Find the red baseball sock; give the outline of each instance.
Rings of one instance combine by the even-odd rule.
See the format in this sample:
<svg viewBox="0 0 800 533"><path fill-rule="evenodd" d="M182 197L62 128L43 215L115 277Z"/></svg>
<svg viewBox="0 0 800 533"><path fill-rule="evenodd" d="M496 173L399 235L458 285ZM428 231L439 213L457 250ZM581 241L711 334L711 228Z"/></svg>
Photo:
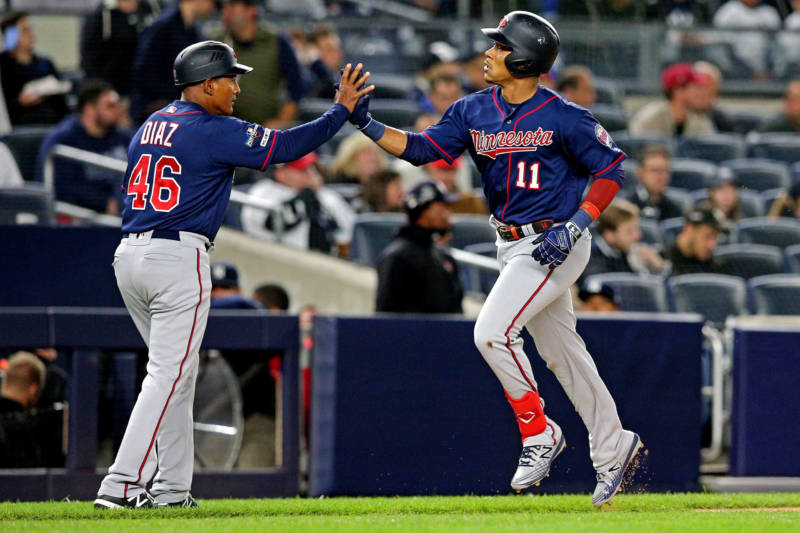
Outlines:
<svg viewBox="0 0 800 533"><path fill-rule="evenodd" d="M528 392L519 399L512 399L506 391L506 396L514 411L520 430L522 440L530 436L538 435L544 431L546 427L546 419L540 401L539 393L535 391Z"/></svg>

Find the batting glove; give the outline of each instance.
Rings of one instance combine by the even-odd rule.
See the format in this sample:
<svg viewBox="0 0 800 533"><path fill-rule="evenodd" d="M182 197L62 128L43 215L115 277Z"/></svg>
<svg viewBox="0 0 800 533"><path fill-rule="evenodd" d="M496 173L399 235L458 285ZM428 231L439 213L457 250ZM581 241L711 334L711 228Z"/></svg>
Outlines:
<svg viewBox="0 0 800 533"><path fill-rule="evenodd" d="M355 107L348 120L360 130L362 130L367 127L372 119L371 114L369 114L369 108L370 96L366 94L359 99Z"/></svg>
<svg viewBox="0 0 800 533"><path fill-rule="evenodd" d="M542 265L553 269L561 265L565 260L576 242L581 236L583 231L591 222L593 218L585 211L580 209L573 217L563 225L549 228L540 234L533 242L535 246L531 256Z"/></svg>

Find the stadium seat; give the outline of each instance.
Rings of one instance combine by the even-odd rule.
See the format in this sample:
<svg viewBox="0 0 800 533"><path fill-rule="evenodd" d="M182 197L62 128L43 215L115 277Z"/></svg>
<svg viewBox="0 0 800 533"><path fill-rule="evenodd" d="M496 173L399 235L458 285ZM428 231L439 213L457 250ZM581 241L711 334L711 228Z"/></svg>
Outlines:
<svg viewBox="0 0 800 533"><path fill-rule="evenodd" d="M751 306L754 313L758 314L781 315L800 315L800 275L794 274L775 274L756 277L749 280L748 285L751 296Z"/></svg>
<svg viewBox="0 0 800 533"><path fill-rule="evenodd" d="M625 273L605 273L588 276L584 281L585 284L609 285L620 300L620 310L625 311L660 312L668 311L664 280L661 276Z"/></svg>
<svg viewBox="0 0 800 533"><path fill-rule="evenodd" d="M800 274L800 245L794 245L787 247L784 251L785 257L788 265L791 272Z"/></svg>
<svg viewBox="0 0 800 533"><path fill-rule="evenodd" d="M705 160L680 158L674 158L671 163L671 172L670 187L692 191L706 188L713 184L715 178L718 172L718 168L715 164Z"/></svg>
<svg viewBox="0 0 800 533"><path fill-rule="evenodd" d="M413 78L409 76L391 74L378 73L370 75L369 84L374 84L376 88L371 94L371 98L378 99L407 99L413 96L414 86Z"/></svg>
<svg viewBox="0 0 800 533"><path fill-rule="evenodd" d="M746 285L744 279L734 276L711 274L687 274L670 278L668 284L673 310L677 312L694 312L703 315L706 320L717 325L723 325L728 316L744 314L746 310Z"/></svg>
<svg viewBox="0 0 800 533"><path fill-rule="evenodd" d="M638 179L636 175L636 171L639 166L639 162L634 159L628 158L622 163L625 174L625 181L622 187L622 191L632 191L636 186Z"/></svg>
<svg viewBox="0 0 800 533"><path fill-rule="evenodd" d="M762 195L755 191L740 188L739 192L741 215L744 218L761 217L764 213L764 208ZM709 198L709 189L693 191L692 195L693 205Z"/></svg>
<svg viewBox="0 0 800 533"><path fill-rule="evenodd" d="M458 266L461 270L465 292L473 291L483 294L488 294L498 277L498 272L468 265L462 263ZM494 242L487 242L464 246L464 251L474 253L486 257L493 258L497 258L497 248Z"/></svg>
<svg viewBox="0 0 800 533"><path fill-rule="evenodd" d="M685 221L683 217L674 217L661 221L659 225L663 243L665 250L669 249L675 241L675 239L682 229Z"/></svg>
<svg viewBox="0 0 800 533"><path fill-rule="evenodd" d="M36 180L36 167L39 150L42 143L51 130L53 126L25 126L15 128L9 133L1 137L0 140L7 145L14 157L24 180L28 181L32 181Z"/></svg>
<svg viewBox="0 0 800 533"><path fill-rule="evenodd" d="M788 246L800 244L800 222L796 219L785 217L780 218L759 217L741 220L735 227L734 242L762 244L784 248Z"/></svg>
<svg viewBox="0 0 800 533"><path fill-rule="evenodd" d="M780 248L773 246L754 244L728 244L718 246L713 255L713 263L718 271L748 279L758 276L785 272L783 254Z"/></svg>
<svg viewBox="0 0 800 533"><path fill-rule="evenodd" d="M357 215L354 227L351 245L351 259L363 265L374 266L376 258L392 240L402 226L406 224L407 220L406 215L399 213L368 213Z"/></svg>
<svg viewBox="0 0 800 533"><path fill-rule="evenodd" d="M32 184L21 187L9 188L0 188L0 224L12 225L19 224L34 224L45 225L54 223L54 214L52 193L37 184Z"/></svg>
<svg viewBox="0 0 800 533"><path fill-rule="evenodd" d="M752 112L740 112L729 113L729 116L733 123L736 133L743 134L743 135L754 131L764 119L764 115L762 113Z"/></svg>
<svg viewBox="0 0 800 533"><path fill-rule="evenodd" d="M652 245L658 249L661 250L663 246L663 241L658 221L653 219L645 218L639 218L639 225L642 235L641 241L648 244Z"/></svg>
<svg viewBox="0 0 800 533"><path fill-rule="evenodd" d="M701 137L684 139L678 143L676 157L693 158L706 160L718 163L727 160L740 158L744 156L745 152L745 143L742 137L737 134L728 134L719 133Z"/></svg>
<svg viewBox="0 0 800 533"><path fill-rule="evenodd" d="M771 209L772 209L773 205L778 198L786 195L787 191L781 188L779 189L773 189L762 191L759 195L761 199L763 212L768 215Z"/></svg>
<svg viewBox="0 0 800 533"><path fill-rule="evenodd" d="M683 209L683 213L685 213L691 209L693 205L692 194L682 189L668 187L664 192L666 197L681 205Z"/></svg>
<svg viewBox="0 0 800 533"><path fill-rule="evenodd" d="M496 240L497 236L496 230L489 222L488 217L483 215L455 215L452 217L453 229L453 236L450 245L452 248L464 249L467 245L491 242L492 243Z"/></svg>
<svg viewBox="0 0 800 533"><path fill-rule="evenodd" d="M417 116L422 112L417 102L400 99L376 99L371 101L370 106L370 112L375 119L396 128L403 128L412 126Z"/></svg>
<svg viewBox="0 0 800 533"><path fill-rule="evenodd" d="M598 103L592 106L590 110L599 123L608 131L613 131L624 130L627 126L628 121L622 108L617 105L601 104Z"/></svg>
<svg viewBox="0 0 800 533"><path fill-rule="evenodd" d="M721 166L731 170L734 180L739 186L758 191L789 187L791 180L788 166L783 162L766 159L737 159L722 162Z"/></svg>
<svg viewBox="0 0 800 533"><path fill-rule="evenodd" d="M614 131L611 135L617 146L621 149L631 158L641 161L641 156L646 148L653 145L665 146L670 152L674 152L674 144L670 138L654 135L632 135L624 131Z"/></svg>
<svg viewBox="0 0 800 533"><path fill-rule="evenodd" d="M790 174L792 183L796 183L800 182L800 162L797 162L790 165Z"/></svg>
<svg viewBox="0 0 800 533"><path fill-rule="evenodd" d="M771 159L784 162L789 164L793 164L800 161L800 136L795 134L783 133L763 133L761 134L755 134L748 138L747 149L747 156L753 158L762 158Z"/></svg>

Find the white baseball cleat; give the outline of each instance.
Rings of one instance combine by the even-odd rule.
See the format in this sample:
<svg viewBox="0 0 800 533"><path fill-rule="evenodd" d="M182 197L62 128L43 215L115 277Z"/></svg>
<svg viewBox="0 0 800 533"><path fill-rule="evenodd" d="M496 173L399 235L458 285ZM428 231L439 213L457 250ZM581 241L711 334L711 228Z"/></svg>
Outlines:
<svg viewBox="0 0 800 533"><path fill-rule="evenodd" d="M537 485L548 475L553 461L562 452L566 445L562 430L555 422L548 418L545 431L537 435L526 438L523 442L523 446L517 469L511 481L511 488L518 492L533 485Z"/></svg>
<svg viewBox="0 0 800 533"><path fill-rule="evenodd" d="M643 445L639 436L631 431L623 430L623 438L628 437L631 443L623 448L623 453L620 459L611 465L611 467L603 471L597 473L597 483L592 500L593 505L599 508L610 500L618 491L623 480L624 473L634 459L636 455Z"/></svg>

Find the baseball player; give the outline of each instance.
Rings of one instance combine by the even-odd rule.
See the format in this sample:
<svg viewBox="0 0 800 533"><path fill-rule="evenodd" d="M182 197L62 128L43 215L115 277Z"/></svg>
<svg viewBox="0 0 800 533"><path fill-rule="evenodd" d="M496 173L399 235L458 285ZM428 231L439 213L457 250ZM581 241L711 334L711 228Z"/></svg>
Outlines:
<svg viewBox="0 0 800 533"><path fill-rule="evenodd" d="M568 288L578 279L589 258L591 237L586 227L608 206L625 178L621 162L626 157L588 110L570 103L538 83L539 76L548 72L558 54L559 38L553 26L543 18L525 11L512 11L496 27L481 30L495 43L485 53L484 77L493 86L462 98L449 107L439 122L419 133L408 133L382 125L367 114L368 99L359 103L350 121L386 151L417 165L443 158L450 163L467 149L481 173L484 191L497 232L498 260L502 270L476 321L474 333L475 344L500 381L517 418L522 438L522 453L510 486L518 491L539 483L548 473L553 461L566 445L560 426L547 416L519 334L524 325L532 333L538 351L559 380L588 429L591 459L597 472L597 483L592 500L598 508L611 499L619 488L624 471L641 447L639 435L623 429L613 401L579 335ZM583 202L582 195L590 177L594 180Z"/></svg>
<svg viewBox="0 0 800 533"><path fill-rule="evenodd" d="M206 324L210 303L211 284L208 253L225 213L236 165L263 170L268 164L292 161L317 148L333 136L347 120L359 99L375 88L363 86L370 73L361 76L362 66L346 66L333 106L317 120L285 131L271 130L230 117L239 90L238 77L253 69L237 62L233 49L221 42L207 41L190 45L180 52L174 62L174 80L183 97L151 115L134 136L128 149L128 167L124 180L123 238L115 253L113 264L122 298L149 350L147 372L115 461L100 486L95 508L128 508L196 505L189 492L194 462L192 409L199 351ZM153 477L150 493L145 486Z"/></svg>

